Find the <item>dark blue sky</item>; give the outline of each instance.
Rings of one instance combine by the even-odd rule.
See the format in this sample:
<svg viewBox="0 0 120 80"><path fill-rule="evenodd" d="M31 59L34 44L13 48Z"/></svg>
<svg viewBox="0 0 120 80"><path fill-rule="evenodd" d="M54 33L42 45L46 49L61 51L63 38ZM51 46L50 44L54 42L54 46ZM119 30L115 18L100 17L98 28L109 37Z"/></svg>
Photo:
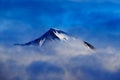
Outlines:
<svg viewBox="0 0 120 80"><path fill-rule="evenodd" d="M25 42L38 37L40 36L51 27L61 29L77 37L79 37L90 42L96 46L98 47L101 46L101 47L113 45L111 46L120 46L118 45L120 38L120 1L118 0L1 0L0 3L0 43L6 43L6 44L10 43L21 42ZM101 42L101 44L98 43Z"/></svg>

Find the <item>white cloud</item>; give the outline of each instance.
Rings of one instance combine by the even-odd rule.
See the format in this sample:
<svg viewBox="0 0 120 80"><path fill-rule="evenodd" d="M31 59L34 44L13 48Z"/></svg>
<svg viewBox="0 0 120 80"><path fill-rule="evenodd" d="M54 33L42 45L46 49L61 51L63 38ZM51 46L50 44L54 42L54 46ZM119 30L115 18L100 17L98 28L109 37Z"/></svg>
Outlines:
<svg viewBox="0 0 120 80"><path fill-rule="evenodd" d="M101 71L109 72L114 74L115 73L120 70L120 65L119 61L120 57L119 51L114 49L115 48L107 47L109 48L94 51L84 48L82 44L81 46L81 41L77 40L74 41L76 42L72 41L69 42L73 44L70 44L63 42L52 44L53 47L52 48L50 44L47 44L50 46L39 49L41 48L39 47L21 47L17 46L7 47L0 46L0 70L1 68L0 72L3 77L0 78L2 79L6 78L6 80L17 80L18 77L21 80L25 80L34 79L38 80L41 79L45 80L50 78L51 79L70 80L80 80L78 79L85 80L94 80L98 77L100 77L101 76L96 76L92 73L95 72L100 73L101 75ZM40 71L41 68L43 68L43 72ZM107 78L104 76L103 80L104 80ZM7 78L5 77L7 74ZM50 67L53 66L53 68ZM43 64L45 65L41 65L42 64ZM98 71L93 71L96 70ZM37 71L36 69L37 67ZM44 69L45 67L45 71ZM50 72L49 70L50 68Z"/></svg>

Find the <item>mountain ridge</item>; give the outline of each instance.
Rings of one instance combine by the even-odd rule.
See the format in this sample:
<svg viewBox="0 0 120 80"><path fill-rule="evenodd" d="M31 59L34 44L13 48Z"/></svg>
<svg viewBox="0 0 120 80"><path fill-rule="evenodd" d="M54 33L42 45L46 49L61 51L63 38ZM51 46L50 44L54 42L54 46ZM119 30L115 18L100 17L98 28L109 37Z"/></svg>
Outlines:
<svg viewBox="0 0 120 80"><path fill-rule="evenodd" d="M42 46L48 42L57 40L62 41L66 41L70 39L74 39L72 38L76 39L74 37L70 36L65 32L61 30L53 29L55 28L50 28L49 30L40 37L36 39L23 44L14 44L16 45L27 46L34 45L38 46ZM91 49L95 49L95 47L89 43L85 41L83 41L83 44L87 47Z"/></svg>

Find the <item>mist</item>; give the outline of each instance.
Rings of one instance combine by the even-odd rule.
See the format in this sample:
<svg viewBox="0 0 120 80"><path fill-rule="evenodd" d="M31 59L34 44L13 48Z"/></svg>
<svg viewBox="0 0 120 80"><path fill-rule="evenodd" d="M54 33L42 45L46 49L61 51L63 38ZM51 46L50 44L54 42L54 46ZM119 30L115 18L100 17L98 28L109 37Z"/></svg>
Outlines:
<svg viewBox="0 0 120 80"><path fill-rule="evenodd" d="M102 80L107 80L105 79L114 80L118 80L120 79L119 75L120 71L119 72L120 66L120 62L119 64L120 56L120 51L119 51L112 47L109 47L102 49L91 50L87 48L80 48L82 47L81 40L77 39L79 40L75 40L68 42L70 43L63 42L56 42L48 45L42 48L38 46L28 46L24 47L18 46L0 46L0 79L3 80L47 80L80 80L78 79L85 80L97 80L95 79Z"/></svg>

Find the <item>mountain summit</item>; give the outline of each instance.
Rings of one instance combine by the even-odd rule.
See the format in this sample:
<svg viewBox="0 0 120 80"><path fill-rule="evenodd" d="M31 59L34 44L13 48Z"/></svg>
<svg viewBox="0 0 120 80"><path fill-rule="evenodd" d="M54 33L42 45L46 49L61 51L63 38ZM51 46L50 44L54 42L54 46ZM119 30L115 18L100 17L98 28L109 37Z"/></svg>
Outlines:
<svg viewBox="0 0 120 80"><path fill-rule="evenodd" d="M37 45L42 46L43 45L48 41L60 40L64 41L62 40L68 40L69 37L68 34L63 31L54 29L55 28L50 28L47 32L40 37L32 41L28 42L24 44L17 44L15 45L20 45L24 46L29 45Z"/></svg>
<svg viewBox="0 0 120 80"><path fill-rule="evenodd" d="M14 44L16 45L27 46L31 45L35 45L42 46L48 42L57 40L60 41L68 41L70 39L74 39L72 38L76 39L73 37L68 35L66 32L52 28L50 28L47 32L40 37L32 41L28 42L24 44ZM93 46L89 43L85 41L83 41L83 44L87 47L91 49L95 49L94 46Z"/></svg>

